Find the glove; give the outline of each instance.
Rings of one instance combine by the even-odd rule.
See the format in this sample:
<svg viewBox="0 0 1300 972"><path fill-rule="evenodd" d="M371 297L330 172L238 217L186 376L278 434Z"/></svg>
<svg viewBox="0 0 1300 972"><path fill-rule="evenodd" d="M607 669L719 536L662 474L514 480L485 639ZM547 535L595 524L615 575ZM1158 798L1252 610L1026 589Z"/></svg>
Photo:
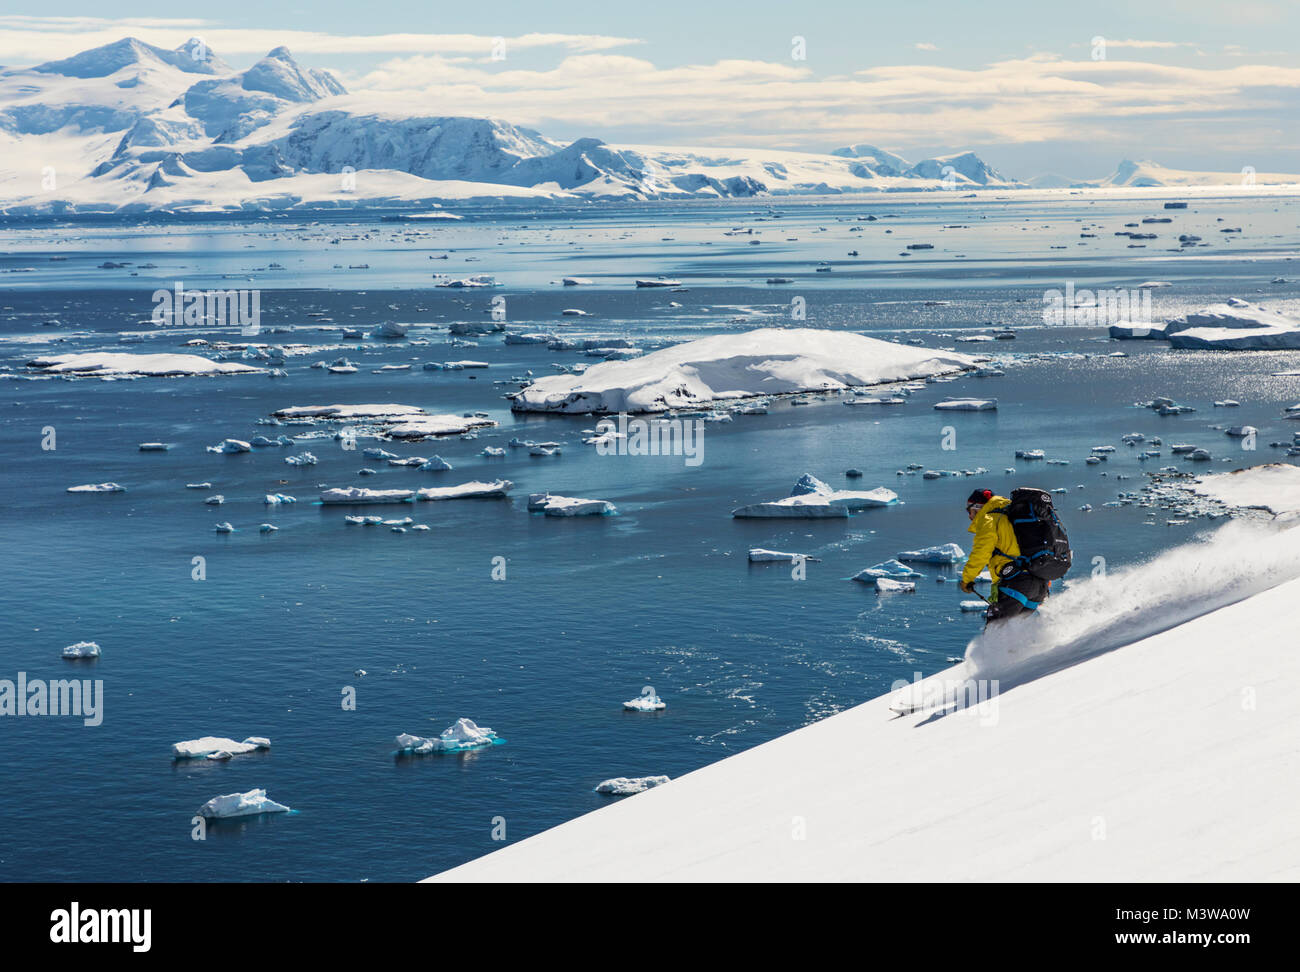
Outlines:
<svg viewBox="0 0 1300 972"><path fill-rule="evenodd" d="M964 593L974 593L974 586L973 582L963 582L965 581L959 583L959 590Z"/></svg>

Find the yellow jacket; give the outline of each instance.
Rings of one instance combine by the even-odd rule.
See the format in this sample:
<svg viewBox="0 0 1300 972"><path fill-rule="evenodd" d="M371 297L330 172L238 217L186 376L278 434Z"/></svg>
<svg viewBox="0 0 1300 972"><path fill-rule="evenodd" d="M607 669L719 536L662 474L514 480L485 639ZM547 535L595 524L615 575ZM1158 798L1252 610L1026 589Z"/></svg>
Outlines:
<svg viewBox="0 0 1300 972"><path fill-rule="evenodd" d="M1004 508L1010 504L1010 499L995 495L983 506L970 524L969 531L975 536L970 554L961 576L962 583L972 583L987 565L996 588L999 578L998 572L1006 563L1020 555L1020 550L1009 517L993 512Z"/></svg>

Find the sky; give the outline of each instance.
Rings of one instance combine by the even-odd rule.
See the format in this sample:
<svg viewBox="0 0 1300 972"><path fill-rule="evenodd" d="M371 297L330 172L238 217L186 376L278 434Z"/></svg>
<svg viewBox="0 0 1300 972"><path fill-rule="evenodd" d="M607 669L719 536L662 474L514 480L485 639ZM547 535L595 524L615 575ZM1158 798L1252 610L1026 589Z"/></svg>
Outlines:
<svg viewBox="0 0 1300 972"><path fill-rule="evenodd" d="M1015 179L1051 173L1079 180L1107 175L1121 158L1148 159L1177 169L1300 173L1300 4L1294 0L1231 3L1206 0L1091 0L1087 3L839 0L602 2L493 0L482 4L379 0L272 5L264 0L227 0L218 5L122 0L110 6L98 2L7 0L0 18L0 65L15 67L56 59L129 35L171 49L196 36L233 67L244 69L275 46L286 45L305 66L328 68L356 95L411 112L497 117L561 140L595 136L613 144L825 150L852 143L870 143L913 159L969 148Z"/></svg>

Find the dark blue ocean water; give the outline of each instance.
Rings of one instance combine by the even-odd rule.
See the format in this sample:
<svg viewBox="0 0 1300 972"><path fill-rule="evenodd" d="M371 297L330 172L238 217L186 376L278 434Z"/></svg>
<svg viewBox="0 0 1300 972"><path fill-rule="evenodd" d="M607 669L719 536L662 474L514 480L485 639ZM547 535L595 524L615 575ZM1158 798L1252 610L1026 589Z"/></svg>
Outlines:
<svg viewBox="0 0 1300 972"><path fill-rule="evenodd" d="M1104 236L1078 248L1079 220L1114 228L1153 211L1152 203L781 205L782 218L757 221L746 206L479 215L417 234L403 224L351 222L0 228L0 269L36 268L0 278L0 363L14 376L33 355L78 350L169 351L193 335L144 325L155 287L260 286L264 325L298 328L263 340L335 345L317 326L412 322L411 341L368 342L288 359L288 377L0 381L0 501L5 511L0 576L0 678L97 678L105 684L103 725L68 718L0 717L0 880L412 880L492 851L495 820L513 842L604 804L591 788L613 775L681 774L883 693L893 680L942 669L980 627L932 567L914 595L882 596L848 577L909 547L968 539L962 501L975 485L1057 487L1078 562L1134 563L1208 527L1101 505L1170 457L1144 466L1119 438L1133 430L1211 447L1224 469L1278 457L1266 444L1292 435L1281 409L1300 400L1300 379L1269 376L1300 367L1300 353L1214 354L1106 341L1103 328L1038 328L1044 288L1172 281L1156 307L1171 312L1235 294L1294 309L1299 288L1269 281L1296 275L1296 207L1292 201L1208 201L1179 219L1208 238L1222 216L1243 236L1187 255L1130 250ZM955 348L995 354L1007 375L928 386L897 409L846 408L835 398L707 426L701 466L673 457L599 456L578 441L591 418L513 415L494 380L589 358L481 337L478 348L451 349L441 325L484 318L492 295L506 296L510 320L566 332L629 336L644 344L786 321L793 293L807 296L809 322L954 347L949 335L1013 325L1017 340ZM443 456L456 468L440 474L384 466L325 438L301 443L320 464L291 468L278 448L229 457L204 451L224 438L301 431L255 425L277 407L389 401L456 413L483 409L502 424L475 439L387 445L400 455ZM837 486L896 488L903 503L834 522L733 520L732 507L784 495L808 471ZM350 510L313 505L319 485L428 486L499 477L515 482L513 498ZM469 756L394 758L396 733L436 734L463 715L498 731L508 743ZM300 812L212 826L204 842L191 839L191 816L209 797L259 787ZM205 735L270 736L271 752L220 763L171 761L171 743ZM527 514L525 495L542 490L614 501L618 516L567 520ZM410 515L432 529L404 534L344 524L346 512ZM433 289L431 272L494 273L502 285L489 293ZM513 437L563 442L558 458L477 455ZM752 545L820 557L798 581L784 565L748 565ZM931 404L954 393L998 397L997 413L939 414ZM1196 414L1163 419L1133 404L1161 394L1198 407ZM1244 453L1215 425L1256 424L1260 453ZM931 481L896 473L910 463L988 474ZM655 716L620 709L650 684L669 705ZM687 293L633 290L632 276L679 276ZM85 638L104 647L97 662L63 662L61 647ZM1040 447L1072 464L1025 469L1014 449ZM488 360L488 370L422 372L421 361ZM67 486L112 480L129 488L119 495L67 495ZM361 371L333 376L308 365L346 353ZM841 216L898 211L854 234ZM731 226L763 227L761 246L733 243ZM1110 462L1089 468L1082 459L1100 443L1120 447ZM944 241L929 255L900 258L901 242ZM95 270L104 260L155 262L157 269ZM298 504L267 511L265 492L292 493ZM592 287L559 288L562 275L593 277ZM173 442L167 453L138 453L138 442ZM796 276L778 297L762 279ZM370 373L392 363L415 363L413 372ZM206 580L192 580L193 557L206 558ZM339 704L346 686L356 689L355 712ZM564 307L586 308L591 318L559 318ZM942 449L945 426L955 429L956 451ZM830 274L812 273L819 260L841 261ZM146 333L143 343L119 344L123 332ZM58 448L40 448L50 426Z"/></svg>

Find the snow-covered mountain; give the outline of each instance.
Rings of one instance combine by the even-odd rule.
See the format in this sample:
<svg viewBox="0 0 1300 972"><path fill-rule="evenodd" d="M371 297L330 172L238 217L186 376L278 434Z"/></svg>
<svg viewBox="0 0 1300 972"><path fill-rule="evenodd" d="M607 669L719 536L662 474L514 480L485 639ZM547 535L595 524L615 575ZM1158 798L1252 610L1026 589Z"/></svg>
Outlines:
<svg viewBox="0 0 1300 972"><path fill-rule="evenodd" d="M904 177L933 181L945 181L950 185L972 186L970 185L1008 187L1016 184L989 166L973 152L967 152L935 157L913 163L900 156L863 143L833 149L831 155L856 160L855 171L865 178L876 178L881 176Z"/></svg>
<svg viewBox="0 0 1300 972"><path fill-rule="evenodd" d="M1277 184L1300 183L1300 174L1256 173L1253 169L1247 168L1237 172L1218 172L1183 170L1168 168L1149 160L1134 161L1126 159L1120 162L1115 171L1104 179L1090 185L1132 187L1136 188L1178 186L1222 186L1252 184Z"/></svg>
<svg viewBox="0 0 1300 972"><path fill-rule="evenodd" d="M388 98L350 94L329 72L299 65L285 47L277 47L246 71L235 71L196 39L170 51L128 38L65 59L0 73L0 212L17 215L97 212L238 210L293 207L426 206L448 200L685 198L930 190L1015 185L970 152L913 162L869 145L852 145L828 154L744 149L613 146L589 137L566 144L498 119L441 116L393 106Z"/></svg>

